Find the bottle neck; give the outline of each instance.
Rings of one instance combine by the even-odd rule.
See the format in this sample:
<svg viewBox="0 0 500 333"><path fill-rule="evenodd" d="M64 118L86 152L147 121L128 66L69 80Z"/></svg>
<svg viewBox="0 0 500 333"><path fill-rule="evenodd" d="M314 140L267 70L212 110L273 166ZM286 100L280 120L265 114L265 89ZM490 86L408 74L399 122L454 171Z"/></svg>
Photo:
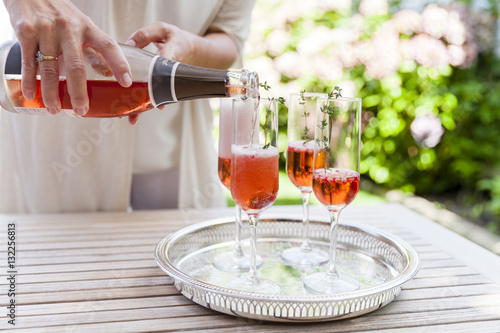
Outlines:
<svg viewBox="0 0 500 333"><path fill-rule="evenodd" d="M248 98L257 98L259 89L258 76L256 73L251 73L246 70L238 71L230 71L197 67L188 65L158 57L152 63L151 70L150 95L155 106L181 101L206 98L221 98L228 97L245 99Z"/></svg>
<svg viewBox="0 0 500 333"><path fill-rule="evenodd" d="M226 81L227 95L228 97L237 98L243 99L252 98L256 99L260 97L259 92L259 78L257 72L250 72L244 69L240 71L231 71L227 72Z"/></svg>

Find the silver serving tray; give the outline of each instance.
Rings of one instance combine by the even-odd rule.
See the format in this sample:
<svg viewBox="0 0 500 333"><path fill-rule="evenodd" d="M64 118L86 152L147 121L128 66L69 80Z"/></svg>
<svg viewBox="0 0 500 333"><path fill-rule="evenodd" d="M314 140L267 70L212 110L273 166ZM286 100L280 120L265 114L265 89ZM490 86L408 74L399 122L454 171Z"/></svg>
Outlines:
<svg viewBox="0 0 500 333"><path fill-rule="evenodd" d="M258 253L265 261L258 271L259 277L270 279L279 283L283 291L281 295L269 295L247 292L225 288L227 283L245 273L228 273L217 270L211 263L213 257L222 251L231 251L234 238L234 218L229 217L205 221L182 229L163 238L156 247L155 257L159 266L174 279L175 287L187 298L205 307L227 314L261 320L287 322L309 322L335 320L363 315L389 304L399 293L403 284L415 276L419 269L420 263L417 253L410 245L395 236L371 227L349 223L340 223L338 230L337 262L339 272L353 276L360 281L361 287L356 291L327 295L310 294L303 288L302 281L307 274L326 270L326 265L312 268L294 267L283 262L280 257L281 251L289 247L301 245L302 221L300 216L286 217L285 216L260 218L258 225ZM328 237L330 227L329 222L312 217L309 228L311 244L328 251L329 242ZM244 243L244 252L249 253L248 239ZM249 228L248 223L244 223L243 234Z"/></svg>

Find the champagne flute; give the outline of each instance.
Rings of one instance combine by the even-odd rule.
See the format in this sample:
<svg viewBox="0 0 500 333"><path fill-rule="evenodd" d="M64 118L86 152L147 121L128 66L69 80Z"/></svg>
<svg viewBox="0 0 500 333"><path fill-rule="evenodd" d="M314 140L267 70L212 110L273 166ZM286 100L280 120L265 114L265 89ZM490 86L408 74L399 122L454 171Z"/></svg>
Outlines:
<svg viewBox="0 0 500 333"><path fill-rule="evenodd" d="M230 190L231 161L232 125L232 116L234 106L233 99L220 99L219 127L219 140L218 163L218 171L219 179L226 188ZM217 269L227 272L241 272L248 271L250 267L250 260L248 256L244 254L242 249L241 230L242 225L241 214L241 208L235 203L235 240L232 251L225 251L215 256L212 263ZM252 103L238 103L238 106L248 108L246 114L248 119L244 119L244 115L240 115L240 121L244 121L251 122L254 108ZM260 256L256 257L257 267L263 264ZM236 109L234 112L239 112Z"/></svg>
<svg viewBox="0 0 500 333"><path fill-rule="evenodd" d="M330 294L355 290L359 288L359 281L347 275L339 274L336 264L337 236L339 214L341 210L351 203L359 191L360 139L361 99L355 98L333 97L332 93L325 99L319 99L316 121L315 139L317 143L314 154L313 179L313 191L317 198L329 211L331 221L330 232L330 239L329 262L327 271L312 274L306 277L304 281L305 288L312 293Z"/></svg>
<svg viewBox="0 0 500 333"><path fill-rule="evenodd" d="M288 138L287 161L287 174L292 183L301 191L303 206L303 231L302 244L284 250L281 254L282 259L287 263L294 265L309 266L316 266L327 262L329 259L328 253L316 247L311 247L309 239L309 198L312 191L312 178L314 147L314 130L317 100L321 97L326 98L328 94L299 92L291 94L288 112Z"/></svg>
<svg viewBox="0 0 500 333"><path fill-rule="evenodd" d="M248 214L251 233L251 244L250 269L248 274L232 281L227 285L228 288L266 294L277 294L281 292L281 288L276 282L258 277L256 261L257 253L257 228L259 217L263 211L272 205L276 199L279 185L279 152L277 142L278 127L277 114L278 106L276 100L261 100L260 102L251 100L234 100L234 105L238 112L233 112L233 143L231 149L231 164L230 189L233 199L238 206ZM245 112L247 108L238 108L239 103L253 106L252 115L252 121L241 121L241 119L248 119L248 112ZM261 124L257 131L256 122Z"/></svg>

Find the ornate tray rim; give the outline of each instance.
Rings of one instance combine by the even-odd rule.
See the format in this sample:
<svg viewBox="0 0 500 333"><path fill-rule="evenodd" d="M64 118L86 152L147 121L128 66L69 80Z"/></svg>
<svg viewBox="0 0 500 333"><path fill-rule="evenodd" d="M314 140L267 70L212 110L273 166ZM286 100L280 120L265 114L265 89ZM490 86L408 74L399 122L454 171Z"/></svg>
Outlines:
<svg viewBox="0 0 500 333"><path fill-rule="evenodd" d="M234 298L243 298L248 300L272 302L295 303L337 302L375 296L394 291L394 297L383 305L387 304L395 298L399 292L402 285L410 280L418 273L420 266L420 259L415 249L405 241L394 235L374 227L351 222L341 221L340 225L345 228L359 230L377 238L381 238L406 256L408 263L404 270L392 280L378 285L354 291L329 295L268 295L228 289L199 280L188 275L177 268L166 255L168 246L175 243L176 239L193 232L202 230L226 223L234 223L234 217L221 217L200 222L183 228L167 235L157 244L155 251L155 259L159 267L166 273L173 278L177 289L184 294L177 284L178 280L196 289L206 292L215 293L222 296ZM301 217L297 215L269 214L262 217L258 223L272 222L277 220L285 222L296 222L301 221ZM263 316L265 320L276 321L317 321L312 318L297 318L267 317ZM310 216L311 223L320 223L329 224L329 221L317 216ZM322 318L318 321L341 319L336 317ZM249 318L257 318L251 314L247 315L242 315ZM362 312L365 313L370 312L376 309ZM227 314L240 315L233 312ZM262 315L258 316L262 320Z"/></svg>

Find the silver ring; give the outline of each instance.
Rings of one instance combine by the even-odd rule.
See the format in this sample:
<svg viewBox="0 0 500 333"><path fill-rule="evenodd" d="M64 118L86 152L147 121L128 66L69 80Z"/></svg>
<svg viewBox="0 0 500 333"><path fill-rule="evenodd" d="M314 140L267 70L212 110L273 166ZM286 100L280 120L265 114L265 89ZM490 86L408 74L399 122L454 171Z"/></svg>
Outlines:
<svg viewBox="0 0 500 333"><path fill-rule="evenodd" d="M52 56L48 56L44 55L39 51L37 51L35 55L35 60L36 62L40 62L44 60L58 60L58 57Z"/></svg>

